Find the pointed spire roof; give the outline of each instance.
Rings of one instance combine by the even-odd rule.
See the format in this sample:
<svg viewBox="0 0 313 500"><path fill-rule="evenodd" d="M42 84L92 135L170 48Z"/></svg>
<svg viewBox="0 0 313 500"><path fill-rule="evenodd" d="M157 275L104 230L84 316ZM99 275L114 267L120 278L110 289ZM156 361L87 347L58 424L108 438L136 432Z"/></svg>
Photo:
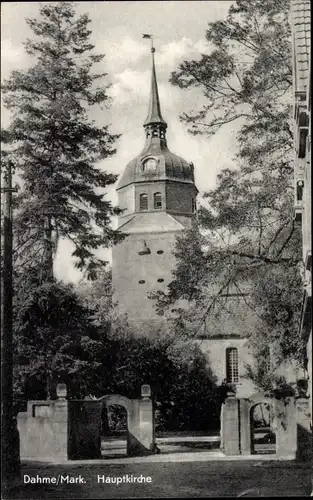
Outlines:
<svg viewBox="0 0 313 500"><path fill-rule="evenodd" d="M193 165L182 158L174 154L168 149L166 137L167 124L162 117L156 76L154 56L155 50L153 46L153 42L152 35L143 35L143 38L150 38L152 45L151 51L152 55L152 67L151 90L150 103L148 115L144 124L146 139L144 147L140 154L128 163L120 179L117 187L117 191L131 184L137 183L150 182L152 180L165 181L169 180L187 184L193 184L196 193L197 189L194 183L194 169ZM153 158L155 167L151 169L145 168L145 162Z"/></svg>
<svg viewBox="0 0 313 500"><path fill-rule="evenodd" d="M151 51L152 57L152 68L151 89L150 102L148 114L143 126L147 126L153 123L154 124L159 123L166 126L167 125L165 121L162 116L161 111L158 89L156 74L155 67L155 62L154 57L155 49L152 45Z"/></svg>

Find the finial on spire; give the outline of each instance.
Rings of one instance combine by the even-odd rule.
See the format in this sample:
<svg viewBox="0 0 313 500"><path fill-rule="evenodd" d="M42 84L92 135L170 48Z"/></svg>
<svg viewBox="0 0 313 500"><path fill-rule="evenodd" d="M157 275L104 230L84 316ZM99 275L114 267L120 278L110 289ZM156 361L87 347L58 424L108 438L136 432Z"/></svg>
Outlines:
<svg viewBox="0 0 313 500"><path fill-rule="evenodd" d="M146 39L150 39L151 41L151 53L154 53L155 51L155 49L153 43L153 35L151 34L143 34L143 38Z"/></svg>

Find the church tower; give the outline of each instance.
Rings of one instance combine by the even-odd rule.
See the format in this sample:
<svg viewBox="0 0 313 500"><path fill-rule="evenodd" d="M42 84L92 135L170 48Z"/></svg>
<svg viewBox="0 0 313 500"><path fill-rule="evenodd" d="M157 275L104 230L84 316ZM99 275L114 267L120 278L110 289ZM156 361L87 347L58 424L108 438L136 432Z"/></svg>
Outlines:
<svg viewBox="0 0 313 500"><path fill-rule="evenodd" d="M172 272L175 267L175 258L172 252L175 246L176 238L185 230L191 228L196 205L197 190L194 180L194 166L168 150L166 135L167 125L162 116L154 60L155 50L152 46L152 70L150 104L147 118L144 123L145 137L145 144L141 153L128 163L117 185L118 206L125 211L119 218L118 228L127 235L123 242L113 247L112 275L114 291L114 299L117 303L119 312L127 315L130 323L138 326L139 330L149 330L150 323L161 324L162 320L157 314L154 301L148 295L158 290L165 290L172 279Z"/></svg>

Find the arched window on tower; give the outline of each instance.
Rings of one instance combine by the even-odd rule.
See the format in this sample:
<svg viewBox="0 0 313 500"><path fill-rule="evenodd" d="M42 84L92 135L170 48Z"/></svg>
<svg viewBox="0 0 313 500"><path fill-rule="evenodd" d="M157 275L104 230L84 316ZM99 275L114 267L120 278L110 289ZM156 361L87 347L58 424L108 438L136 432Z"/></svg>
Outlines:
<svg viewBox="0 0 313 500"><path fill-rule="evenodd" d="M156 192L158 193L154 193L154 209L162 209L162 196L160 192Z"/></svg>
<svg viewBox="0 0 313 500"><path fill-rule="evenodd" d="M239 372L238 353L238 349L236 348L227 348L226 351L226 378L228 383L238 383L239 381Z"/></svg>
<svg viewBox="0 0 313 500"><path fill-rule="evenodd" d="M140 211L144 211L148 210L148 195L146 193L142 193L141 195L140 193L139 203L139 207Z"/></svg>

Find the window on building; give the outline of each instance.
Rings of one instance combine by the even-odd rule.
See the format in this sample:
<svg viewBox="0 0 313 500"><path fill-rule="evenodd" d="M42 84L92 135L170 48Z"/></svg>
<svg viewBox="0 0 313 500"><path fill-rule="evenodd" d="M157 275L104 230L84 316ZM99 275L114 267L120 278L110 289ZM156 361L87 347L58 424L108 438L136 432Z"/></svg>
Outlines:
<svg viewBox="0 0 313 500"><path fill-rule="evenodd" d="M161 209L162 207L162 197L161 193L158 192L154 194L154 209Z"/></svg>
<svg viewBox="0 0 313 500"><path fill-rule="evenodd" d="M296 193L297 195L297 201L302 201L303 199L304 182L301 180L300 179L297 183Z"/></svg>
<svg viewBox="0 0 313 500"><path fill-rule="evenodd" d="M141 194L140 195L140 201L139 205L140 211L143 211L148 210L148 195L145 193Z"/></svg>
<svg viewBox="0 0 313 500"><path fill-rule="evenodd" d="M143 172L155 172L157 167L157 160L154 158L148 158L143 162L142 167ZM153 132L152 135L154 135Z"/></svg>
<svg viewBox="0 0 313 500"><path fill-rule="evenodd" d="M192 198L192 213L194 213L196 209L196 205L195 200L196 199Z"/></svg>
<svg viewBox="0 0 313 500"><path fill-rule="evenodd" d="M226 374L227 382L230 383L238 383L239 381L239 376L238 355L238 349L236 348L227 348L226 351Z"/></svg>

